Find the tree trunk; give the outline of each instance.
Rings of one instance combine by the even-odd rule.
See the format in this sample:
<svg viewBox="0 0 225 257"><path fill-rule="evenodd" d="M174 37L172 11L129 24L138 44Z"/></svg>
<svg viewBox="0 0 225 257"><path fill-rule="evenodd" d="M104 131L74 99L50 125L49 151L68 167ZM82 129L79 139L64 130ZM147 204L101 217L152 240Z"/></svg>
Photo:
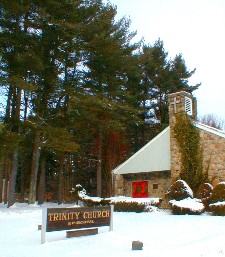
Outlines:
<svg viewBox="0 0 225 257"><path fill-rule="evenodd" d="M46 163L45 152L43 152L43 153L40 165L40 177L38 191L38 204L43 204L45 200L45 194L46 178L46 166L45 168Z"/></svg>
<svg viewBox="0 0 225 257"><path fill-rule="evenodd" d="M12 206L15 202L15 193L16 179L18 167L18 149L16 146L16 148L12 154L11 159L11 167L9 175L9 187L7 191L8 191L8 207Z"/></svg>
<svg viewBox="0 0 225 257"><path fill-rule="evenodd" d="M9 182L8 184L8 179L5 179L4 184L4 204L7 204L8 200L8 188Z"/></svg>
<svg viewBox="0 0 225 257"><path fill-rule="evenodd" d="M7 101L6 106L6 112L5 117L6 121L8 121L10 117L11 107L12 96L13 94L12 86L9 86Z"/></svg>
<svg viewBox="0 0 225 257"><path fill-rule="evenodd" d="M25 167L23 167L25 166L20 164L21 166L21 170L20 185L20 189L21 187L20 192L20 202L24 202L25 198L26 189L25 184L25 178L26 174L24 174Z"/></svg>
<svg viewBox="0 0 225 257"><path fill-rule="evenodd" d="M6 167L4 179L5 179L4 184L4 188L3 195L4 193L4 198L3 200L4 204L7 204L8 200L8 186L9 174L11 170L11 160L9 163L9 159L6 164ZM7 157L10 158L10 156Z"/></svg>
<svg viewBox="0 0 225 257"><path fill-rule="evenodd" d="M35 130L34 135L34 145L32 157L31 164L31 175L29 193L29 204L34 204L36 200L37 186L37 178L39 165L40 149L39 150L40 144L40 134L39 132Z"/></svg>
<svg viewBox="0 0 225 257"><path fill-rule="evenodd" d="M5 201L3 199L3 177L4 179L3 172L3 164L0 164L0 202L1 202Z"/></svg>
<svg viewBox="0 0 225 257"><path fill-rule="evenodd" d="M59 173L58 188L58 204L62 204L63 202L63 174L64 158L65 154L63 152L60 156L59 165Z"/></svg>
<svg viewBox="0 0 225 257"><path fill-rule="evenodd" d="M100 197L101 197L102 193L102 131L99 131L99 143L98 147L97 164L97 196Z"/></svg>

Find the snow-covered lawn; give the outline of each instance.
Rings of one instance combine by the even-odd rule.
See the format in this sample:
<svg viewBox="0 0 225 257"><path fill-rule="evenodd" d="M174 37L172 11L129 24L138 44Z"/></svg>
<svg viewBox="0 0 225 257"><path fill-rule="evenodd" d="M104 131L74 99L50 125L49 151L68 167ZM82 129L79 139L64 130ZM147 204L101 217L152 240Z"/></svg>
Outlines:
<svg viewBox="0 0 225 257"><path fill-rule="evenodd" d="M191 215L179 216L173 215L167 210L155 210L151 212L139 213L114 213L114 230L110 233L107 227L99 228L99 234L91 236L75 238L66 238L66 231L52 232L46 233L46 243L41 245L41 231L38 231L38 224L41 224L42 212L42 207L16 203L14 207L8 208L0 203L0 257L129 257L135 256L146 257L182 257L186 256L191 257L220 257L225 255L225 217L213 216L205 214L195 216ZM135 251L131 250L133 240L140 240L143 244L143 250ZM48 208L55 206L47 204Z"/></svg>

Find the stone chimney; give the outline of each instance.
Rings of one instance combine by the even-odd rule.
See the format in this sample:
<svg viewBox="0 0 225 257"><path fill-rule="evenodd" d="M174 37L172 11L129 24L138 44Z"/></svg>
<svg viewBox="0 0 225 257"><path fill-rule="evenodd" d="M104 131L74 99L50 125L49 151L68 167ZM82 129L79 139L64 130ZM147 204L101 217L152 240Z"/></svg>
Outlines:
<svg viewBox="0 0 225 257"><path fill-rule="evenodd" d="M179 179L180 168L181 162L180 164L181 156L181 155L175 139L173 130L176 120L176 114L181 113L187 114L192 120L196 120L197 116L197 102L195 97L193 97L190 93L183 91L182 91L170 94L169 99L169 104L170 126L170 155L171 165L170 163L172 182L174 182L178 177Z"/></svg>
<svg viewBox="0 0 225 257"><path fill-rule="evenodd" d="M169 99L169 105L170 119L170 123L172 118L172 123L177 113L186 113L190 118L195 120L197 117L197 103L196 98L191 95L191 94L184 91L179 91L181 92L178 92L170 94Z"/></svg>

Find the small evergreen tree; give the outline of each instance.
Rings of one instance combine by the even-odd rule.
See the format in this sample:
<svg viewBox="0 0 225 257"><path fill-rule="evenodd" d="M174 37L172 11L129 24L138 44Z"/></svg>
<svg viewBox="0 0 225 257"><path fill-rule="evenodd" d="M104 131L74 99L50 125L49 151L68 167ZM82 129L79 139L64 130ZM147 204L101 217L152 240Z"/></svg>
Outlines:
<svg viewBox="0 0 225 257"><path fill-rule="evenodd" d="M203 156L202 149L200 143L200 135L198 129L194 125L190 119L186 114L177 114L176 119L176 123L174 127L174 134L181 153L181 165L180 178L188 183L194 192L196 193L201 183L205 182L207 178L207 174L204 174L203 169Z"/></svg>

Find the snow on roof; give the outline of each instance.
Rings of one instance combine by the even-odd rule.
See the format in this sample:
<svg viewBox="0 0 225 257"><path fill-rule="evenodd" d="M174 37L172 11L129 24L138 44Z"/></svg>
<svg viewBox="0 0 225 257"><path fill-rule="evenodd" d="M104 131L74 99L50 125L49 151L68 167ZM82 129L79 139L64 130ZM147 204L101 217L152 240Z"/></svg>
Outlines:
<svg viewBox="0 0 225 257"><path fill-rule="evenodd" d="M195 122L195 125L196 127L205 131L221 137L225 138L225 132L224 132L220 130L204 124L197 122Z"/></svg>
<svg viewBox="0 0 225 257"><path fill-rule="evenodd" d="M137 152L133 155L127 160L119 166L113 170L113 174L120 174L137 173L148 172L161 171L170 170L170 128L168 127L165 129L148 143Z"/></svg>

